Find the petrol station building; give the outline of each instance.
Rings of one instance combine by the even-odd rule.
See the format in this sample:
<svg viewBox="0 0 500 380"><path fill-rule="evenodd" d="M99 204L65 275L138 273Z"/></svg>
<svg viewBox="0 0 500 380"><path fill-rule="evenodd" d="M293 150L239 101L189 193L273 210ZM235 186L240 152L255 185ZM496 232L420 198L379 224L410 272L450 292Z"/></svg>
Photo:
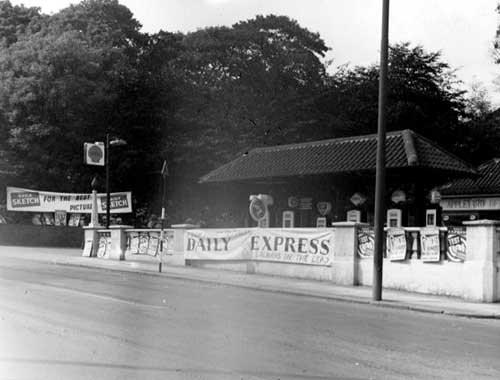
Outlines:
<svg viewBox="0 0 500 380"><path fill-rule="evenodd" d="M373 134L259 148L254 149L203 176L199 182L205 185L210 204L228 205L232 213L239 215L237 227L315 227L330 226L332 222L351 221L373 224L376 165L377 136ZM434 196L437 187L454 180L472 181L478 174L473 167L430 140L408 129L388 133L386 137L386 205L388 212L387 226L411 226L442 225L442 216L438 198ZM260 196L268 210L267 219L256 222L248 212L249 201Z"/></svg>

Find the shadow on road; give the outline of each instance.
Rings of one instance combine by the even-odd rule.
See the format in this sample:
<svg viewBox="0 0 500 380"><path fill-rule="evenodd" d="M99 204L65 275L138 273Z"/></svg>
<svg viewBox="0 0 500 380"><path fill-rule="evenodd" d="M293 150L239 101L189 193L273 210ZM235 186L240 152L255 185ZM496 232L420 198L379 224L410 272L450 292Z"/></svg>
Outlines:
<svg viewBox="0 0 500 380"><path fill-rule="evenodd" d="M62 366L84 367L139 371L149 371L167 373L210 375L250 376L259 378L286 379L321 380L361 380L361 378L343 377L337 377L330 375L310 375L305 372L299 374L289 373L280 373L264 371L247 371L201 368L172 368L160 366L150 366L123 364L97 362L75 361L17 358L0 358L0 363L13 363L39 365Z"/></svg>

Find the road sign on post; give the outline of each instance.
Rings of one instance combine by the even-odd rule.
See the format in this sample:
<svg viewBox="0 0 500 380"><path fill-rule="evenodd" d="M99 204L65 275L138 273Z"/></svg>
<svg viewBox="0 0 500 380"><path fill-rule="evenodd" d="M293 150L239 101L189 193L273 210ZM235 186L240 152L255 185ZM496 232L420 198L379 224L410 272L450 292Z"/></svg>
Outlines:
<svg viewBox="0 0 500 380"><path fill-rule="evenodd" d="M88 165L103 166L105 165L105 147L103 142L97 142L93 143L84 143L84 163Z"/></svg>

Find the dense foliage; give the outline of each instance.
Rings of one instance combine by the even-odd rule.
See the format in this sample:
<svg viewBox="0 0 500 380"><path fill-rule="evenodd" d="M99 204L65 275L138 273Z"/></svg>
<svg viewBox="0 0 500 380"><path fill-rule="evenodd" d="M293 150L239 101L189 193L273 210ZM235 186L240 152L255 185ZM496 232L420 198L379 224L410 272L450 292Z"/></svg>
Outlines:
<svg viewBox="0 0 500 380"><path fill-rule="evenodd" d="M321 37L285 16L261 16L226 27L209 27L185 34L162 31L152 35L141 33L141 26L128 9L116 0L86 0L50 16L42 14L39 9L13 5L8 1L0 1L0 168L7 165L15 174L9 178L9 184L56 191L88 191L91 179L97 172L104 181L104 171L82 164L82 147L84 142L103 141L106 133L125 139L128 145L111 152L113 172L112 187L117 190L133 190L137 207L157 206L160 182L159 170L165 158L170 164L169 197L177 211L180 204L197 204L193 187L199 176L253 147L376 132L377 121L378 66L342 67L330 75L323 58L328 49ZM459 88L453 71L437 52L427 52L423 47L402 43L390 47L388 130L410 128L434 140L461 156L479 162L494 155L499 141L495 114L481 96L467 97Z"/></svg>

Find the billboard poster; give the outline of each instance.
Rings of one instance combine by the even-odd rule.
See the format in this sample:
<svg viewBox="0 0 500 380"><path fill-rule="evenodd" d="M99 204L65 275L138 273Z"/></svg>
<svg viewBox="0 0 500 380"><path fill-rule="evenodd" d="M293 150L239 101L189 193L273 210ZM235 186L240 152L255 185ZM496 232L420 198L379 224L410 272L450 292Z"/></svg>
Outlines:
<svg viewBox="0 0 500 380"><path fill-rule="evenodd" d="M364 258L372 258L374 254L374 248L375 234L373 228L359 228L357 234L358 248L357 252L359 257Z"/></svg>
<svg viewBox="0 0 500 380"><path fill-rule="evenodd" d="M461 262L465 261L466 257L466 227L448 227L447 244L447 256L450 261Z"/></svg>
<svg viewBox="0 0 500 380"><path fill-rule="evenodd" d="M255 228L251 229L225 230L221 229L199 230L188 230L185 235L184 248L186 255L186 259L217 260L252 260L284 262L302 264L332 266L332 237L334 233L330 230L298 229L265 229Z"/></svg>
<svg viewBox="0 0 500 380"><path fill-rule="evenodd" d="M421 260L425 262L440 262L440 243L439 228L433 227L428 227L420 229Z"/></svg>
<svg viewBox="0 0 500 380"><path fill-rule="evenodd" d="M62 193L34 190L12 187L7 187L7 209L10 211L41 212L52 213L56 211L64 211L68 213L91 213L92 209L92 201L91 194L79 193ZM115 213L128 213L132 212L132 207L131 192L118 192L110 194L110 212ZM98 196L98 213L105 213L107 208L106 195L100 193Z"/></svg>
<svg viewBox="0 0 500 380"><path fill-rule="evenodd" d="M405 231L403 228L389 228L387 234L387 242L386 240L387 248L387 256L391 261L404 260L406 259L407 245Z"/></svg>

